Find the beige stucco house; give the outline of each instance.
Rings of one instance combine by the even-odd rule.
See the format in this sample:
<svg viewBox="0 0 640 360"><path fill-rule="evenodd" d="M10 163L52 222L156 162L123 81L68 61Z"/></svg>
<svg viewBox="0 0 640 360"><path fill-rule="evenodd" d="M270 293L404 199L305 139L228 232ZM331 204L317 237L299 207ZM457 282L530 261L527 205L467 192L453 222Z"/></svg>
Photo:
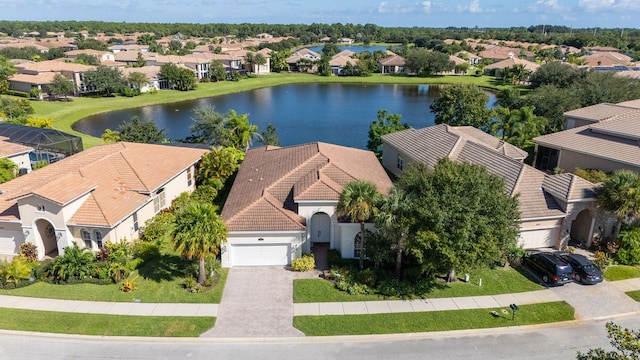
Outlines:
<svg viewBox="0 0 640 360"><path fill-rule="evenodd" d="M131 240L138 237L138 232L145 222L161 210L170 206L172 200L182 192L194 190L196 165L208 150L173 146L131 143L122 142L94 147L0 185L0 257L11 257L17 254L22 243L29 242L36 244L40 258L62 254L65 247L75 244L98 251L108 241Z"/></svg>
<svg viewBox="0 0 640 360"><path fill-rule="evenodd" d="M576 168L587 169L597 169L609 172L621 169L626 169L640 172L640 148L637 144L640 140L640 104L637 100L618 104L599 104L571 111L564 113L566 130L551 134L540 136L533 139L536 146L535 168L545 171L553 171L556 167L572 173Z"/></svg>
<svg viewBox="0 0 640 360"><path fill-rule="evenodd" d="M339 250L344 258L352 258L358 250L354 240L360 229L359 225L340 219L336 213L336 206L343 187L349 182L355 180L369 180L383 193L387 193L392 184L373 152L318 142L288 147L261 147L248 150L240 168L222 212L222 217L229 230L227 241L221 250L222 265L226 267L244 266L287 265L291 260L311 251L315 243ZM367 224L367 228L371 228L373 224Z"/></svg>
<svg viewBox="0 0 640 360"><path fill-rule="evenodd" d="M0 136L0 158L6 158L10 160L18 166L18 171L21 175L32 171L31 163L29 153L33 151L33 147L27 146L21 144L10 142L8 137Z"/></svg>
<svg viewBox="0 0 640 360"><path fill-rule="evenodd" d="M519 245L526 249L543 248L547 247L564 248L571 239L588 246L600 227L604 226L607 219L602 218L595 206L595 193L593 184L572 174L548 175L522 162L528 154L520 149L472 127L454 127L442 124L420 129L410 129L382 136L383 144L383 166L392 173L399 175L413 164L422 163L434 168L439 159L447 157L456 162L465 162L485 166L487 170L503 179L505 183L505 192L511 196L518 196L521 215L520 226Z"/></svg>

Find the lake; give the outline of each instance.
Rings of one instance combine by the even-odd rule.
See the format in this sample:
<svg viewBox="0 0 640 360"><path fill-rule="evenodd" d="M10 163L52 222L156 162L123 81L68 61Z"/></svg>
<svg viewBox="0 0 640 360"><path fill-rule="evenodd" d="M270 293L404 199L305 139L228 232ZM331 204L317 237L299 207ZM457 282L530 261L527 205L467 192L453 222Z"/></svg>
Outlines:
<svg viewBox="0 0 640 360"><path fill-rule="evenodd" d="M73 130L99 137L108 128L116 130L121 123L130 121L134 115L144 120L154 120L159 128L165 128L170 139L182 139L190 134L194 108L212 107L220 113L225 113L232 109L241 114L249 114L249 122L258 125L260 132L271 122L276 128L280 142L285 146L318 141L359 148L366 148L369 126L377 117L377 110L382 109L402 115L402 121L415 128L421 128L434 124L434 117L428 108L440 91L437 86L419 85L367 85L345 84L290 84L177 103L155 105L94 115L73 124ZM491 95L490 106L496 99Z"/></svg>

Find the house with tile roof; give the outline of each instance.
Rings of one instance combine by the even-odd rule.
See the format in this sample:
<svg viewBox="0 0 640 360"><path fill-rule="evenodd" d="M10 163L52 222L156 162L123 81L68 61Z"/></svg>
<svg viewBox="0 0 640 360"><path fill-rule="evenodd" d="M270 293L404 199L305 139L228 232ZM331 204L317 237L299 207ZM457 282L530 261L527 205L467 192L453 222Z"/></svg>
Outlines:
<svg viewBox="0 0 640 360"><path fill-rule="evenodd" d="M340 194L347 183L356 180L367 180L373 183L381 193L386 193L393 185L374 154L368 151L318 142L284 147L267 146L249 149L241 165L221 214L229 231L227 242L221 250L222 263L224 267L267 265L288 265L291 260L311 251L313 246L320 244L340 251L343 257L352 259L356 247L355 238L360 230L359 225L337 217L336 208ZM371 228L373 224L367 224L367 228Z"/></svg>
<svg viewBox="0 0 640 360"><path fill-rule="evenodd" d="M8 137L0 136L0 158L6 158L10 160L18 166L19 173L24 174L32 171L31 163L29 155L34 149L33 147L24 145L17 143L11 142Z"/></svg>
<svg viewBox="0 0 640 360"><path fill-rule="evenodd" d="M611 104L603 103L571 111L564 113L566 130L534 138L536 157L534 163L536 168L545 171L553 171L556 167L572 173L576 168L587 169L597 169L607 172L624 169L640 172L640 103L636 100L617 104Z"/></svg>
<svg viewBox="0 0 640 360"><path fill-rule="evenodd" d="M138 238L138 232L145 222L160 211L170 206L172 200L184 192L194 191L196 164L208 150L175 146L119 142L91 148L0 185L0 257L11 257L19 253L19 246L25 242L35 243L40 257L62 255L64 248L74 244L97 251L108 241L132 240Z"/></svg>
<svg viewBox="0 0 640 360"><path fill-rule="evenodd" d="M405 69L405 59L400 56L395 54L391 54L391 55L380 60L379 59L379 64L380 72L384 74L397 74L404 73Z"/></svg>
<svg viewBox="0 0 640 360"><path fill-rule="evenodd" d="M572 174L549 175L521 162L528 155L523 150L504 142L473 127L455 127L442 124L420 129L409 129L382 136L383 146L382 164L390 172L399 175L413 164L421 163L433 168L439 160L446 157L457 162L464 162L485 166L489 172L498 176L505 182L505 193L511 196L518 196L520 214L520 232L518 243L525 249L550 247L561 248L566 246L570 238L585 244L590 243L594 235L594 226L599 215L595 207L595 193L593 184Z"/></svg>
<svg viewBox="0 0 640 360"><path fill-rule="evenodd" d="M83 73L89 70L95 70L95 67L81 64L66 62L61 59L36 62L26 62L15 65L17 73L8 78L10 89L29 93L32 87L37 87L43 91L47 91L46 85L52 82L56 74L60 74L68 78L74 83L75 91L74 96L88 91L83 81Z"/></svg>

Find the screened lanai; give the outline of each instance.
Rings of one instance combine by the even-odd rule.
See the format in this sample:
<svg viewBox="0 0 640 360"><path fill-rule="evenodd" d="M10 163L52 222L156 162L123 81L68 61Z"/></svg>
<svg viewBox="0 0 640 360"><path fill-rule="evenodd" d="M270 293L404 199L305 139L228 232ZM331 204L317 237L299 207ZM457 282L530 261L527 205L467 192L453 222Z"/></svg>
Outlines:
<svg viewBox="0 0 640 360"><path fill-rule="evenodd" d="M0 136L6 137L12 142L21 144L35 148L35 155L38 160L45 160L52 162L79 152L83 150L82 140L80 137L59 131L54 129L38 128L14 124L0 123Z"/></svg>

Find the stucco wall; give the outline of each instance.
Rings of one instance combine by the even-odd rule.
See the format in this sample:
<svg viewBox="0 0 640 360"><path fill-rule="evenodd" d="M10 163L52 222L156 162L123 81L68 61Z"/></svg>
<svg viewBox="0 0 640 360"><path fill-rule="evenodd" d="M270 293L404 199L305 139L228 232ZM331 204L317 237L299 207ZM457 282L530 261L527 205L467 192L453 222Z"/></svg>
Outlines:
<svg viewBox="0 0 640 360"><path fill-rule="evenodd" d="M32 171L31 162L29 157L29 153L23 153L14 156L8 157L9 159L10 160L14 162L19 168L20 169L26 169L27 173Z"/></svg>
<svg viewBox="0 0 640 360"><path fill-rule="evenodd" d="M337 223L336 226L336 236L340 237L341 241L339 249L337 248L340 252L343 258L354 258L354 243L355 237L360 231L360 224L356 223ZM374 224L366 223L364 228L375 232Z"/></svg>
<svg viewBox="0 0 640 360"><path fill-rule="evenodd" d="M628 169L636 172L640 172L640 167L624 164L610 160L596 157L567 150L561 150L559 162L558 166L567 172L574 172L576 167L584 169L599 169L606 172L610 172L621 169Z"/></svg>
<svg viewBox="0 0 640 360"><path fill-rule="evenodd" d="M24 241L24 235L20 223L0 222L0 258L10 258L19 253L19 247Z"/></svg>

